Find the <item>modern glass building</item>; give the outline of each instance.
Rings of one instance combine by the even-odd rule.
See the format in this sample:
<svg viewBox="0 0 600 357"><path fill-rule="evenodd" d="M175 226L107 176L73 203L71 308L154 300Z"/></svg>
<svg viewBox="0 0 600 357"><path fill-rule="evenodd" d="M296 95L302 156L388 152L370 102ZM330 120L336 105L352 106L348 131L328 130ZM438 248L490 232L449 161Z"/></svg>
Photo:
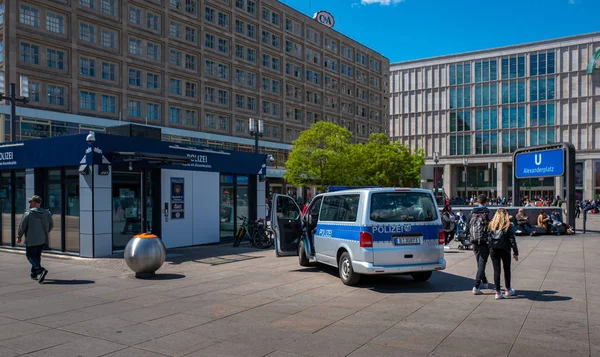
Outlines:
<svg viewBox="0 0 600 357"><path fill-rule="evenodd" d="M426 155L426 165L436 166L424 186L433 187L435 181L450 197L470 197L474 194L485 193L509 198L512 194L512 154L518 148L562 142L572 142L577 150L576 189L579 197L592 198L600 194L600 70L594 70L600 44L600 32L584 35L453 55L391 64L390 97L390 136L413 149L424 148ZM521 195L563 195L563 180L559 178L521 180ZM438 165L434 161L435 151L439 158Z"/></svg>

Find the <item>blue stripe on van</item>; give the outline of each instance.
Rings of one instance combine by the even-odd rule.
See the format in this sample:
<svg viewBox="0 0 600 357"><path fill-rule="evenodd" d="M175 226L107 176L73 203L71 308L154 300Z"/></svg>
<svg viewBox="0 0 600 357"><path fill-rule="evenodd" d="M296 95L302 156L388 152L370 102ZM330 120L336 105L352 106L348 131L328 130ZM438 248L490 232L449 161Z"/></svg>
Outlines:
<svg viewBox="0 0 600 357"><path fill-rule="evenodd" d="M360 231L368 231L367 227L354 225L343 225L321 224L317 224L316 231L315 235L320 237L329 238L349 240L355 241L359 241L360 235Z"/></svg>

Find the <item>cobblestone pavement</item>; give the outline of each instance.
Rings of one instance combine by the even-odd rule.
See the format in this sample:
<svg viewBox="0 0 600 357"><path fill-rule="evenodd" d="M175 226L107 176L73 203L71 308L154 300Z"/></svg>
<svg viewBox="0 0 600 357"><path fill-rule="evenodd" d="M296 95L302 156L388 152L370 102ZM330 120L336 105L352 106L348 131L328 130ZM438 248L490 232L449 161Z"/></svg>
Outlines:
<svg viewBox="0 0 600 357"><path fill-rule="evenodd" d="M589 216L588 233L571 236L520 237L518 241L521 253L519 262L513 262L513 286L519 295L496 302L492 290L484 290L484 295L474 296L471 292L476 267L472 252L453 250L445 255L449 264L445 271L435 273L427 283L417 283L407 276L366 277L357 288L344 286L337 276L337 270L319 265L301 268L295 258L275 258L273 252L226 246L213 246L172 250L155 280L135 280L120 258L98 259L43 257L43 264L50 272L43 286L28 279L29 266L23 254L0 252L0 356L263 356L278 357L313 356L600 356L600 218ZM486 271L492 277L491 264Z"/></svg>

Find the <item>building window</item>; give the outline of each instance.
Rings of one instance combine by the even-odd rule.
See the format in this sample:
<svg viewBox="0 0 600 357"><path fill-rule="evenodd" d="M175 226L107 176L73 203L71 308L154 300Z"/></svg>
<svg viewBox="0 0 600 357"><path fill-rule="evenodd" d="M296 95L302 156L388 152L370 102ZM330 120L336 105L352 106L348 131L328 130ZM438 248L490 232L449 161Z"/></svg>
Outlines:
<svg viewBox="0 0 600 357"><path fill-rule="evenodd" d="M196 0L185 0L186 5L185 8L185 12L192 15L196 15L197 4Z"/></svg>
<svg viewBox="0 0 600 357"><path fill-rule="evenodd" d="M138 55L140 56L143 54L142 41L134 38L130 38L129 41L129 50L130 54Z"/></svg>
<svg viewBox="0 0 600 357"><path fill-rule="evenodd" d="M102 65L102 79L113 81L116 81L116 64L109 63L107 62L103 62Z"/></svg>
<svg viewBox="0 0 600 357"><path fill-rule="evenodd" d="M80 74L86 76L95 77L95 60L83 57L81 57L80 60Z"/></svg>
<svg viewBox="0 0 600 357"><path fill-rule="evenodd" d="M496 105L497 103L497 84L493 83L495 84L477 85L475 87L475 106L479 106Z"/></svg>
<svg viewBox="0 0 600 357"><path fill-rule="evenodd" d="M25 4L20 4L20 23L26 25L36 27L40 27L40 14L39 9L30 6Z"/></svg>
<svg viewBox="0 0 600 357"><path fill-rule="evenodd" d="M101 0L101 12L104 14L111 16L116 16L116 0Z"/></svg>
<svg viewBox="0 0 600 357"><path fill-rule="evenodd" d="M149 103L147 105L147 118L151 120L160 120L161 108L159 104L155 104Z"/></svg>
<svg viewBox="0 0 600 357"><path fill-rule="evenodd" d="M195 83L187 82L186 83L186 90L185 95L186 97L195 98L197 90L196 91L197 86Z"/></svg>
<svg viewBox="0 0 600 357"><path fill-rule="evenodd" d="M80 109L86 110L90 110L95 111L96 109L96 94L92 92L84 91L80 91Z"/></svg>
<svg viewBox="0 0 600 357"><path fill-rule="evenodd" d="M196 69L196 56L188 54L186 54L185 57L185 68L191 70L195 71Z"/></svg>
<svg viewBox="0 0 600 357"><path fill-rule="evenodd" d="M134 86L141 87L142 85L142 72L143 71L131 68L129 70L129 85Z"/></svg>
<svg viewBox="0 0 600 357"><path fill-rule="evenodd" d="M555 126L555 107L554 103L549 103L547 104L538 104L540 105L532 104L530 107L530 120L529 127L546 126Z"/></svg>
<svg viewBox="0 0 600 357"><path fill-rule="evenodd" d="M150 12L148 12L147 15L147 27L152 30L155 31L160 31L161 27L161 16Z"/></svg>
<svg viewBox="0 0 600 357"><path fill-rule="evenodd" d="M185 40L189 42L196 43L196 29L191 27L186 26L186 31Z"/></svg>
<svg viewBox="0 0 600 357"><path fill-rule="evenodd" d="M459 87L457 88L451 88L449 92L450 98L450 108L454 109L455 108L471 107L471 94L470 87Z"/></svg>
<svg viewBox="0 0 600 357"><path fill-rule="evenodd" d="M502 107L502 129L524 128L526 125L525 110L524 106L515 107L515 106L509 107Z"/></svg>
<svg viewBox="0 0 600 357"><path fill-rule="evenodd" d="M129 100L129 116L132 117L141 117L142 115L142 109L141 102L136 100Z"/></svg>
<svg viewBox="0 0 600 357"><path fill-rule="evenodd" d="M219 119L218 126L219 130L224 131L229 131L229 117L223 116L219 116L218 119Z"/></svg>
<svg viewBox="0 0 600 357"><path fill-rule="evenodd" d="M182 24L171 21L169 26L169 30L170 36L177 38L181 38L182 36Z"/></svg>
<svg viewBox="0 0 600 357"><path fill-rule="evenodd" d="M115 96L106 95L102 95L102 112L109 113L116 113L116 103L117 101Z"/></svg>
<svg viewBox="0 0 600 357"><path fill-rule="evenodd" d="M170 52L170 59L169 63L174 66L181 67L182 65L182 52L171 49Z"/></svg>
<svg viewBox="0 0 600 357"><path fill-rule="evenodd" d="M502 72L501 79L516 78L520 78L525 76L525 59L524 55L517 56L503 57L501 61L502 63Z"/></svg>
<svg viewBox="0 0 600 357"><path fill-rule="evenodd" d="M64 87L53 85L48 85L47 88L47 98L48 104L63 106L65 106L66 100L66 90Z"/></svg>
<svg viewBox="0 0 600 357"><path fill-rule="evenodd" d="M117 39L116 32L111 30L106 29L102 29L102 37L101 42L102 46L109 48L116 49L117 47Z"/></svg>
<svg viewBox="0 0 600 357"><path fill-rule="evenodd" d="M215 49L215 36L211 34L205 34L205 46L206 48Z"/></svg>
<svg viewBox="0 0 600 357"><path fill-rule="evenodd" d="M170 79L170 87L169 85L170 94L178 95L182 95L182 89L181 80L175 79Z"/></svg>
<svg viewBox="0 0 600 357"><path fill-rule="evenodd" d="M79 0L80 6L85 7L91 9L95 9L95 0Z"/></svg>
<svg viewBox="0 0 600 357"><path fill-rule="evenodd" d="M41 84L38 82L30 81L29 84L29 100L32 102L40 102L40 96Z"/></svg>
<svg viewBox="0 0 600 357"><path fill-rule="evenodd" d="M206 115L205 113L205 128L210 129L215 129L216 127L216 115L207 113Z"/></svg>
<svg viewBox="0 0 600 357"><path fill-rule="evenodd" d="M218 104L225 106L228 106L229 104L229 92L226 90L218 90Z"/></svg>
<svg viewBox="0 0 600 357"><path fill-rule="evenodd" d="M49 11L47 11L46 16L46 29L50 32L56 33L59 34L64 34L64 16L56 14L56 13Z"/></svg>
<svg viewBox="0 0 600 357"><path fill-rule="evenodd" d="M542 52L534 53L530 54L530 75L533 76L549 74L555 74L555 51L549 51L547 52Z"/></svg>
<svg viewBox="0 0 600 357"><path fill-rule="evenodd" d="M490 133L491 132L481 132L475 134L475 154L494 154L498 153L498 134L494 132Z"/></svg>
<svg viewBox="0 0 600 357"><path fill-rule="evenodd" d="M38 45L34 45L22 42L20 45L20 58L22 62L37 65L39 64L39 47Z"/></svg>
<svg viewBox="0 0 600 357"><path fill-rule="evenodd" d="M241 119L236 119L236 132L241 133L245 133L246 131L246 121Z"/></svg>
<svg viewBox="0 0 600 357"><path fill-rule="evenodd" d="M219 78L227 80L229 77L229 66L222 64L218 64L218 76Z"/></svg>
<svg viewBox="0 0 600 357"><path fill-rule="evenodd" d="M190 110L185 110L185 125L194 126L196 126L196 111Z"/></svg>
<svg viewBox="0 0 600 357"><path fill-rule="evenodd" d="M471 83L471 67L470 63L459 63L457 64L453 64L449 66L449 79L450 85L467 84Z"/></svg>
<svg viewBox="0 0 600 357"><path fill-rule="evenodd" d="M96 26L89 24L85 22L80 22L80 39L83 41L94 43L96 42Z"/></svg>
<svg viewBox="0 0 600 357"><path fill-rule="evenodd" d="M226 39L219 38L218 41L218 51L225 54L229 54L229 41Z"/></svg>
<svg viewBox="0 0 600 357"><path fill-rule="evenodd" d="M470 155L471 151L471 136L455 135L450 135L449 139L450 143L450 155Z"/></svg>
<svg viewBox="0 0 600 357"><path fill-rule="evenodd" d="M498 129L498 113L497 109L477 109L475 112L475 130L479 131L480 130L494 130Z"/></svg>
<svg viewBox="0 0 600 357"><path fill-rule="evenodd" d="M147 76L147 88L150 89L160 89L160 75L158 74L148 73Z"/></svg>
<svg viewBox="0 0 600 357"><path fill-rule="evenodd" d="M147 58L156 61L160 61L161 59L161 48L160 44L156 44L148 42L147 45Z"/></svg>
<svg viewBox="0 0 600 357"><path fill-rule="evenodd" d="M176 123L181 124L182 122L182 112L181 108L171 107L169 109L169 121L172 123Z"/></svg>
<svg viewBox="0 0 600 357"><path fill-rule="evenodd" d="M65 52L52 49L47 49L47 67L52 68L60 70L64 70L65 68L64 62L65 60Z"/></svg>
<svg viewBox="0 0 600 357"><path fill-rule="evenodd" d="M497 60L485 60L481 61L475 61L475 83L482 82L493 81L497 80Z"/></svg>
<svg viewBox="0 0 600 357"><path fill-rule="evenodd" d="M129 22L133 24L140 25L142 25L142 13L141 9L138 8L130 5L129 10Z"/></svg>
<svg viewBox="0 0 600 357"><path fill-rule="evenodd" d="M555 97L555 78L540 78L538 79L530 79L530 101L534 101L553 100Z"/></svg>
<svg viewBox="0 0 600 357"><path fill-rule="evenodd" d="M215 103L215 89L210 87L206 87L205 90L205 102Z"/></svg>
<svg viewBox="0 0 600 357"><path fill-rule="evenodd" d="M225 28L229 28L229 15L221 12L219 12L218 15L218 25Z"/></svg>
<svg viewBox="0 0 600 357"><path fill-rule="evenodd" d="M526 147L526 131L518 131L513 130L509 131L502 131L502 153L511 153L520 148Z"/></svg>
<svg viewBox="0 0 600 357"><path fill-rule="evenodd" d="M506 81L502 83L502 104L515 103L520 102L525 102L525 80L519 81Z"/></svg>

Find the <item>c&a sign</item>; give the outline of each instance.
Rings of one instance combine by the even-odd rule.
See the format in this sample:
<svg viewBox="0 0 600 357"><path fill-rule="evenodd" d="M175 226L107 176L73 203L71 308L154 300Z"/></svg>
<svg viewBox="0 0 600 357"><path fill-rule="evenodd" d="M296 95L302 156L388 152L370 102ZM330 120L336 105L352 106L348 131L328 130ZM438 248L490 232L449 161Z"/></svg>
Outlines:
<svg viewBox="0 0 600 357"><path fill-rule="evenodd" d="M319 11L314 14L313 19L317 20L320 23L328 27L333 28L335 22L334 18L329 12L325 11Z"/></svg>

